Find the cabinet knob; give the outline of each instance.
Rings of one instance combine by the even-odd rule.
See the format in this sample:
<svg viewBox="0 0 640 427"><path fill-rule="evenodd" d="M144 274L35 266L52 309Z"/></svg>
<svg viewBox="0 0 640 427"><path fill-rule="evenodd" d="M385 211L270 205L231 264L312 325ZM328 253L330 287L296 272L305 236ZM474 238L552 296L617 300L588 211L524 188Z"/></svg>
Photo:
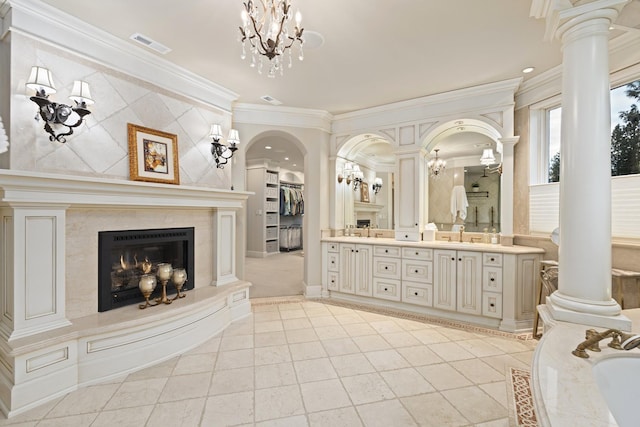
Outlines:
<svg viewBox="0 0 640 427"><path fill-rule="evenodd" d="M335 280L331 280L331 283L335 283Z"/></svg>
<svg viewBox="0 0 640 427"><path fill-rule="evenodd" d="M455 258L453 257L450 259L453 261L455 261Z"/></svg>
<svg viewBox="0 0 640 427"><path fill-rule="evenodd" d="M353 253L354 251L352 248L351 252Z"/></svg>
<svg viewBox="0 0 640 427"><path fill-rule="evenodd" d="M388 266L385 266L385 270L388 270Z"/></svg>
<svg viewBox="0 0 640 427"><path fill-rule="evenodd" d="M408 235L405 235L405 238L408 239ZM417 225L417 224L416 223L416 225Z"/></svg>
<svg viewBox="0 0 640 427"><path fill-rule="evenodd" d="M491 257L493 258L490 258L490 261L493 261L491 262L495 261L495 258Z"/></svg>
<svg viewBox="0 0 640 427"><path fill-rule="evenodd" d="M415 273L418 273L418 270L414 270Z"/></svg>
<svg viewBox="0 0 640 427"><path fill-rule="evenodd" d="M495 307L495 305L496 304L492 303L491 302L490 307Z"/></svg>
<svg viewBox="0 0 640 427"><path fill-rule="evenodd" d="M460 259L459 257L458 261L462 261L461 257Z"/></svg>
<svg viewBox="0 0 640 427"><path fill-rule="evenodd" d="M419 252L415 252L416 257L418 254L419 256Z"/></svg>
<svg viewBox="0 0 640 427"><path fill-rule="evenodd" d="M360 251L358 250L354 251L357 253Z"/></svg>
<svg viewBox="0 0 640 427"><path fill-rule="evenodd" d="M384 291L388 291L388 288L384 288Z"/></svg>
<svg viewBox="0 0 640 427"><path fill-rule="evenodd" d="M418 296L418 292L414 292L414 295L417 296Z"/></svg>
<svg viewBox="0 0 640 427"><path fill-rule="evenodd" d="M490 280L490 281L494 282L495 280L496 279L492 277Z"/></svg>
<svg viewBox="0 0 640 427"><path fill-rule="evenodd" d="M385 253L388 253L388 249L385 249Z"/></svg>

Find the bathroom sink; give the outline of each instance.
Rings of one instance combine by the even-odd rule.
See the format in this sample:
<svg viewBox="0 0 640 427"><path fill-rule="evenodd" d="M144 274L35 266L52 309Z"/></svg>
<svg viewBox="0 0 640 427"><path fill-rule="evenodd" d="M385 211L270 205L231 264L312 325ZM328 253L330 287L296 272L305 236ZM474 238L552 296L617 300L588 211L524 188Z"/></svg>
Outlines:
<svg viewBox="0 0 640 427"><path fill-rule="evenodd" d="M620 427L638 426L637 401L637 396L638 384L640 384L640 354L630 354L614 355L602 358L594 364L593 369L595 380L599 390L604 397L608 407L613 416Z"/></svg>

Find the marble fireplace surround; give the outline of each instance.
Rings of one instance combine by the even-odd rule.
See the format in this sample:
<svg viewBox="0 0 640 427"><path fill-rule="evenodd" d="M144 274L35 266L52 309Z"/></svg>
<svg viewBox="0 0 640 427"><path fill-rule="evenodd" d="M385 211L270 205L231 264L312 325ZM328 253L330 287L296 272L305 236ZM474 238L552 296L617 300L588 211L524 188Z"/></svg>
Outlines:
<svg viewBox="0 0 640 427"><path fill-rule="evenodd" d="M0 410L10 417L83 386L128 373L172 357L200 344L236 320L250 314L249 291L250 283L238 280L235 274L236 246L236 213L241 209L249 194L245 192L118 180L97 180L93 178L7 170L0 171ZM186 297L172 304L141 310L132 305L101 313L97 312L98 248L98 230L195 227L195 289L188 291Z"/></svg>

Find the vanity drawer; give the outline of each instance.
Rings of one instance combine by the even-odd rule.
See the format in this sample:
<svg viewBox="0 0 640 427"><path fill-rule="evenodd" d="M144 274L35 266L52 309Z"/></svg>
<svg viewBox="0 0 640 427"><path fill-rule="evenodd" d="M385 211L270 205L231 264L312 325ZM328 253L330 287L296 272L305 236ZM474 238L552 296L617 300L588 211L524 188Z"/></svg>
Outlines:
<svg viewBox="0 0 640 427"><path fill-rule="evenodd" d="M402 280L408 280L423 283L432 283L433 277L433 263L430 261L423 261L407 259L402 259Z"/></svg>
<svg viewBox="0 0 640 427"><path fill-rule="evenodd" d="M401 279L401 259L397 258L375 257L374 256L373 261L374 268L373 275L375 277L379 277L395 279Z"/></svg>
<svg viewBox="0 0 640 427"><path fill-rule="evenodd" d="M497 266L501 267L502 265L502 254L496 253L483 253L483 265L488 266Z"/></svg>
<svg viewBox="0 0 640 427"><path fill-rule="evenodd" d="M330 271L339 271L339 253L328 253L327 256L327 270Z"/></svg>
<svg viewBox="0 0 640 427"><path fill-rule="evenodd" d="M484 316L496 318L502 318L502 293L487 292L483 292L482 315Z"/></svg>
<svg viewBox="0 0 640 427"><path fill-rule="evenodd" d="M402 241L406 241L417 242L422 240L419 232L404 232L398 231L396 232L395 233L395 240Z"/></svg>
<svg viewBox="0 0 640 427"><path fill-rule="evenodd" d="M328 271L327 278L327 286L328 290L335 291L339 291L339 272L333 271Z"/></svg>
<svg viewBox="0 0 640 427"><path fill-rule="evenodd" d="M402 301L405 302L418 305L431 307L433 304L432 296L433 292L433 288L432 285L421 286L414 284L403 282L402 285Z"/></svg>
<svg viewBox="0 0 640 427"><path fill-rule="evenodd" d="M330 252L339 252L339 244L337 243L333 243L333 242L327 244L327 251Z"/></svg>
<svg viewBox="0 0 640 427"><path fill-rule="evenodd" d="M482 278L483 291L498 292L502 292L502 268L498 267L489 267L485 266L483 269L483 280Z"/></svg>
<svg viewBox="0 0 640 427"><path fill-rule="evenodd" d="M381 278L377 278L373 277L373 297L385 299L395 301L400 301L401 295L401 286L399 280Z"/></svg>
<svg viewBox="0 0 640 427"><path fill-rule="evenodd" d="M374 250L373 254L374 256L395 257L400 257L401 255L401 249L400 247L392 246L374 246Z"/></svg>
<svg viewBox="0 0 640 427"><path fill-rule="evenodd" d="M402 257L405 259L430 260L429 261L433 259L433 250L428 248L414 248L406 247L402 249Z"/></svg>

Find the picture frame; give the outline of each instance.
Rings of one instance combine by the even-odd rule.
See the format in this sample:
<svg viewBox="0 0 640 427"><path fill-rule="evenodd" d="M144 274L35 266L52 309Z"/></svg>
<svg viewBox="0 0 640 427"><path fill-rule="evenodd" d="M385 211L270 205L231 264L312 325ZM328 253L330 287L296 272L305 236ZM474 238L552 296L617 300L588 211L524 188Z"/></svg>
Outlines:
<svg viewBox="0 0 640 427"><path fill-rule="evenodd" d="M367 182L362 182L360 186L361 196L361 202L365 203L369 203L370 202L369 191L369 187Z"/></svg>
<svg viewBox="0 0 640 427"><path fill-rule="evenodd" d="M133 124L127 123L129 156L130 174L130 180L171 184L179 185L179 173L177 135Z"/></svg>

